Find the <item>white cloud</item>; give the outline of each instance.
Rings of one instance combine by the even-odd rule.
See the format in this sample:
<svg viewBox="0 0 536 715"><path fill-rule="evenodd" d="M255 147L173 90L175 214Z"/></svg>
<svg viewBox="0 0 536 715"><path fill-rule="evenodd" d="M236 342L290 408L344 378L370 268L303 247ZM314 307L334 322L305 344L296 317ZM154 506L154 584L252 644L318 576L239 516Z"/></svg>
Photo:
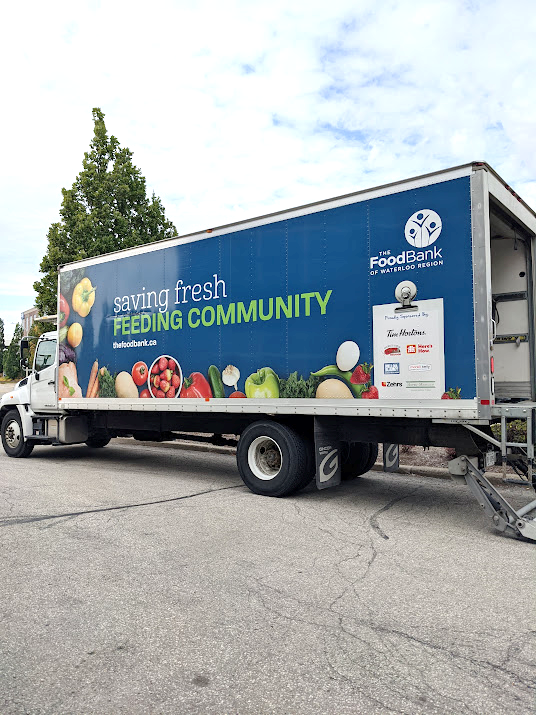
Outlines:
<svg viewBox="0 0 536 715"><path fill-rule="evenodd" d="M165 0L150 8L143 2L36 3L12 4L3 11L5 32L0 57L4 68L3 93L10 101L2 116L3 145L0 202L0 243L3 253L2 276L19 276L22 311L46 246L46 234L61 205L61 188L72 184L92 135L91 107L99 106L105 111L108 130L134 152L134 159L181 233L224 223L478 159L487 160L528 201L536 205L536 159L533 118L536 105L535 70L536 13L530 0L435 0L390 0L381 4L366 0L309 1L296 3L231 0L224 3ZM0 286L0 316L6 290Z"/></svg>

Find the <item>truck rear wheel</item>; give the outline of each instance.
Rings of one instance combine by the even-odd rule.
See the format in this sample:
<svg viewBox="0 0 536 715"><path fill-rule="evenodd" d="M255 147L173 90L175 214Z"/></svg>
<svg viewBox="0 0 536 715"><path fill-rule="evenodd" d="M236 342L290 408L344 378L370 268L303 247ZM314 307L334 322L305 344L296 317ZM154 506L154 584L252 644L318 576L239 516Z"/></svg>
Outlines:
<svg viewBox="0 0 536 715"><path fill-rule="evenodd" d="M314 475L314 455L310 442L304 437L290 427L274 422L267 421L253 423L244 430L238 443L237 452L237 464L240 475L246 486L254 493L266 496L281 497L300 490L310 482Z"/></svg>
<svg viewBox="0 0 536 715"><path fill-rule="evenodd" d="M22 422L18 410L9 410L4 416L2 420L1 431L2 444L5 451L8 456L16 458L23 458L29 456L33 450L34 445L30 442L24 440L24 436Z"/></svg>
<svg viewBox="0 0 536 715"><path fill-rule="evenodd" d="M370 470L377 460L378 452L378 443L347 443L341 467L341 476L343 481L349 481L361 476Z"/></svg>

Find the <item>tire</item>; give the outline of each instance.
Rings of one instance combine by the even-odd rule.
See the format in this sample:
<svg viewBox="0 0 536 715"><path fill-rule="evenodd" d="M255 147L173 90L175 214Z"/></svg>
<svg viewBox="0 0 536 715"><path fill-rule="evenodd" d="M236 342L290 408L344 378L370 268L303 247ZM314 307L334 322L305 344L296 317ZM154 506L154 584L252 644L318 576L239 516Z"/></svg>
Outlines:
<svg viewBox="0 0 536 715"><path fill-rule="evenodd" d="M311 442L290 427L275 422L267 421L253 423L244 430L238 443L237 452L237 464L240 475L245 485L254 493L265 496L280 497L291 494L305 487L314 478L314 455Z"/></svg>
<svg viewBox="0 0 536 715"><path fill-rule="evenodd" d="M95 435L90 437L85 443L88 447L95 448L103 448L111 441L111 437L107 435Z"/></svg>
<svg viewBox="0 0 536 715"><path fill-rule="evenodd" d="M378 443L357 443L347 443L347 452L343 460L341 468L342 481L350 481L368 472L376 462L378 454Z"/></svg>
<svg viewBox="0 0 536 715"><path fill-rule="evenodd" d="M18 410L10 410L3 416L1 427L1 435L3 448L7 455L14 458L24 458L29 456L33 450L34 444L24 440L24 436L22 422Z"/></svg>

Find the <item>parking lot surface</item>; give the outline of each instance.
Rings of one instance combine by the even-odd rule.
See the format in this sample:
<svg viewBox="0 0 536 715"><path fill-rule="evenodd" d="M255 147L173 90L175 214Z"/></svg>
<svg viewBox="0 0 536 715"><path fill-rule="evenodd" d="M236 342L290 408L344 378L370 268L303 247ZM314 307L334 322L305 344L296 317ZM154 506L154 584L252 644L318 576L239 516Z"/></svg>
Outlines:
<svg viewBox="0 0 536 715"><path fill-rule="evenodd" d="M313 487L286 499L271 499L253 495L240 483L233 456L121 441L102 449L37 447L29 459L10 459L0 452L0 713L478 713L527 713L533 709L536 677L535 546L496 533L467 488L446 480L373 473L333 490L319 492ZM511 501L528 501L530 494L519 486L507 490Z"/></svg>

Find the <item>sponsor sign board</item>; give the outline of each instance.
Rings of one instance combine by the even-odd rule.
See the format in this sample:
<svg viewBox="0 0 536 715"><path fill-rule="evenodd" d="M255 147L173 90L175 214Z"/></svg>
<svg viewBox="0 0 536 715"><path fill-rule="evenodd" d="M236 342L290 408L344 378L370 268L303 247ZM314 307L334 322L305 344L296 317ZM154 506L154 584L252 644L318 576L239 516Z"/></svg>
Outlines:
<svg viewBox="0 0 536 715"><path fill-rule="evenodd" d="M379 399L408 399L425 397L429 399L440 399L445 390L444 314L443 298L415 301L416 310L401 310L398 303L373 307L373 328L374 360L376 365L383 364L383 376L376 370L374 383L378 390ZM385 350L397 346L400 351L397 362L385 362ZM422 356L427 360L422 362L417 359Z"/></svg>

